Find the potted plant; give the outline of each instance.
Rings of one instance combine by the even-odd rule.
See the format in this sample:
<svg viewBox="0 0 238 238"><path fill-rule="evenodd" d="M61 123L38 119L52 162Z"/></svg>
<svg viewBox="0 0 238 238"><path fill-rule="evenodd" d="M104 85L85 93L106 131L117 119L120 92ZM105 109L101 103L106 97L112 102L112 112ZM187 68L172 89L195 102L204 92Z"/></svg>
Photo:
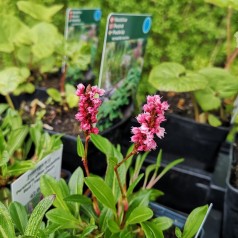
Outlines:
<svg viewBox="0 0 238 238"><path fill-rule="evenodd" d="M109 237L164 237L163 230L167 230L172 224L173 220L163 217L153 217L153 211L157 205L150 205L149 201L154 198L161 195L161 192L151 187L171 168L184 160L180 159L171 163L160 173L157 172L161 161L161 154L158 156L156 164L147 168L145 174L140 174L143 161L148 153L141 156L137 154L141 151L149 151L156 148L156 144L154 140L155 134L161 138L164 136L164 130L160 125L164 119L164 112L168 106L166 102L161 102L158 95L148 97L147 103L144 107L144 112L137 117L141 127L134 127L132 130L133 135L131 139L134 143L129 150L124 158L120 151L120 146L115 146L109 141L98 134L98 129L95 125L96 121L96 117L101 101L97 94L103 96L103 91L95 87L85 89L84 85L79 85L77 95L80 97L79 108L76 118L79 122L85 136L85 140L84 145L79 136L77 147L78 155L82 158L84 170L79 167L73 174L67 186L65 180L56 181L51 177L46 175L41 177L41 191L46 197L50 194L55 194L54 208L50 209L46 214L47 221L45 229L39 231L42 235L47 236L53 233L56 238L60 235L69 236ZM106 156L107 162L107 170L104 178L99 177L91 174L88 165L88 143L90 139ZM189 216L183 230L177 227L174 232L177 237L193 237L197 232L202 223L208 208L206 205L194 210ZM133 157L137 157L135 167L131 165Z"/></svg>
<svg viewBox="0 0 238 238"><path fill-rule="evenodd" d="M181 128L181 131L186 138L190 140L189 146L197 148L197 159L201 158L201 162L204 163L207 169L213 170L215 158L220 147L230 129L229 122L231 113L232 103L238 91L238 83L237 78L224 69L214 67L202 69L196 73L192 72L191 73L181 65L176 63L162 63L152 70L149 77L149 82L160 91L179 92L189 92L193 107L194 113L189 112L194 115L196 121L201 123L195 123L195 121L175 115L172 115L171 120L172 123ZM191 138L190 133L194 133L196 138ZM177 104L171 109L176 111ZM221 127L222 123L224 125L228 125L228 127ZM205 122L209 122L212 126L205 124ZM178 110L183 114L183 109Z"/></svg>
<svg viewBox="0 0 238 238"><path fill-rule="evenodd" d="M0 170L0 183L1 187L0 192L1 196L0 198L2 202L9 203L13 195L12 187L14 183L19 180L19 177L27 172L32 170L38 166L46 157L52 154L56 151L61 150L57 155L62 152L62 146L60 138L62 136L58 135L51 136L47 133L43 132L42 125L40 122L30 126L23 123L21 117L18 112L10 108L5 104L0 104L1 112L0 124L1 138L1 146L0 153L1 157Z"/></svg>

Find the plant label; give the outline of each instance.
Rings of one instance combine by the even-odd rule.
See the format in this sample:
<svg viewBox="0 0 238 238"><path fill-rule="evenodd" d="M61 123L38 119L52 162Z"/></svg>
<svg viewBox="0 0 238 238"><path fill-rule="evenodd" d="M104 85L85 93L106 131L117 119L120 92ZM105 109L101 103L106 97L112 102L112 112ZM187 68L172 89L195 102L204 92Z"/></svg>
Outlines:
<svg viewBox="0 0 238 238"><path fill-rule="evenodd" d="M62 154L63 146L61 148L55 151L48 155L38 163L34 169L28 171L21 176L15 181L11 185L11 191L12 201L17 201L23 205L27 206L28 210L30 210L39 202L41 198L40 189L40 178L42 174L47 174L53 177L58 180L60 179L61 169L62 158Z"/></svg>
<svg viewBox="0 0 238 238"><path fill-rule="evenodd" d="M66 69L66 63L67 65L67 74L66 74L68 82L75 85L84 80L92 80L94 76L92 71L94 64L95 59L98 46L99 29L101 17L101 10L96 8L94 9L85 9L71 8L66 10L65 36L65 38L67 41L66 55L63 65L62 71L64 72ZM85 50L82 49L83 46Z"/></svg>
<svg viewBox="0 0 238 238"><path fill-rule="evenodd" d="M102 57L101 65L100 69L99 86L104 89L110 94L114 92L116 88L120 88L126 87L127 81L134 83L134 87L136 87L139 81L141 75L143 64L146 45L148 36L151 28L152 20L151 16L147 14L140 15L124 14L117 14L113 13L108 16Z"/></svg>

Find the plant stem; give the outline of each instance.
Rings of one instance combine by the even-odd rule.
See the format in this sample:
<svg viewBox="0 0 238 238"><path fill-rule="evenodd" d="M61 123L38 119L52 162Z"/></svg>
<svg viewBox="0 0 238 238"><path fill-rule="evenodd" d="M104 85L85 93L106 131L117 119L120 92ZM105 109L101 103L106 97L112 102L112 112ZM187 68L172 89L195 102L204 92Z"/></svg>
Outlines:
<svg viewBox="0 0 238 238"><path fill-rule="evenodd" d="M226 21L226 26L227 42L227 61L228 59L230 54L231 48L231 22L232 12L232 8L230 7L228 7L228 9Z"/></svg>
<svg viewBox="0 0 238 238"><path fill-rule="evenodd" d="M195 97L193 93L191 93L192 102L194 110L195 120L197 122L199 122L199 111L197 103Z"/></svg>
<svg viewBox="0 0 238 238"><path fill-rule="evenodd" d="M13 109L15 109L15 108L12 101L10 96L9 95L8 93L7 95L5 95L6 100L9 106Z"/></svg>
<svg viewBox="0 0 238 238"><path fill-rule="evenodd" d="M122 195L123 198L127 197L126 196L126 192L123 190L125 190L122 185L120 177L118 172L118 168L127 160L133 155L137 152L133 150L133 151L126 156L123 160L116 165L115 164L114 171L115 171L118 182Z"/></svg>
<svg viewBox="0 0 238 238"><path fill-rule="evenodd" d="M87 176L90 176L90 173L89 172L87 158L88 146L90 138L90 137L88 134L86 137L85 143L84 156L82 158L83 165Z"/></svg>
<svg viewBox="0 0 238 238"><path fill-rule="evenodd" d="M88 177L90 176L90 172L89 171L87 158L88 150L88 146L90 138L90 135L86 134L85 135L85 149L84 156L82 158L83 165L87 176ZM100 211L98 203L96 198L92 193L93 206L95 213L99 216L101 212Z"/></svg>
<svg viewBox="0 0 238 238"><path fill-rule="evenodd" d="M62 73L60 80L60 90L61 94L65 94L65 85L67 70L67 65L65 65L64 71Z"/></svg>
<svg viewBox="0 0 238 238"><path fill-rule="evenodd" d="M236 48L233 52L233 53L229 55L226 62L225 69L229 69L236 57L237 57L238 53L238 48Z"/></svg>

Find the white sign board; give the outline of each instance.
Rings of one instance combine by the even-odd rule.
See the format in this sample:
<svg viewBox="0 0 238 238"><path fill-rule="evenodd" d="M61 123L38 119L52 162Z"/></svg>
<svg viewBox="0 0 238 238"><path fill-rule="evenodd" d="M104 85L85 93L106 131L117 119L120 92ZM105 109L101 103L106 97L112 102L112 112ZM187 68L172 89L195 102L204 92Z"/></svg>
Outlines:
<svg viewBox="0 0 238 238"><path fill-rule="evenodd" d="M61 169L62 158L62 154L63 146L61 148L53 152L45 157L44 159L37 163L36 167L33 169L28 171L21 176L15 181L11 184L11 191L12 201L16 201L22 204L22 205L26 205L33 200L36 196L40 194L40 178L43 174L47 174L53 177L58 180L60 179Z"/></svg>

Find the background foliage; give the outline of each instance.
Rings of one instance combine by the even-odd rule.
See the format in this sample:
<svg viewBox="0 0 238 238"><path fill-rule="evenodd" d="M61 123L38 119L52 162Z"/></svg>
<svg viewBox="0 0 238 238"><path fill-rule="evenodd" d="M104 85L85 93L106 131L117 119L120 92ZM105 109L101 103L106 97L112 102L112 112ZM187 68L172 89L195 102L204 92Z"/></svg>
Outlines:
<svg viewBox="0 0 238 238"><path fill-rule="evenodd" d="M118 0L90 0L29 0L34 2L43 3L47 5L58 4L64 4L64 8L54 18L54 22L62 33L64 32L65 9L68 7L100 7L102 10L102 16L99 49L97 57L96 71L99 71L103 41L107 16L110 12L139 13L150 13L153 19L152 30L148 42L145 58L145 63L143 73L143 79L140 84L139 91L144 91L147 82L148 74L152 67L164 61L171 61L183 64L186 68L195 70L210 66L216 66L223 67L226 57L226 16L227 12L226 8L220 8L214 5L207 3L203 0L147 0L149 1L137 0L124 1ZM0 13L5 12L6 6L8 10L8 14L12 11L16 10L15 4L17 0L6 0L0 2ZM231 32L233 36L237 30L238 14L235 11L232 17L232 27ZM237 62L233 65L233 71L236 70ZM233 39L233 48L235 48L235 39Z"/></svg>

